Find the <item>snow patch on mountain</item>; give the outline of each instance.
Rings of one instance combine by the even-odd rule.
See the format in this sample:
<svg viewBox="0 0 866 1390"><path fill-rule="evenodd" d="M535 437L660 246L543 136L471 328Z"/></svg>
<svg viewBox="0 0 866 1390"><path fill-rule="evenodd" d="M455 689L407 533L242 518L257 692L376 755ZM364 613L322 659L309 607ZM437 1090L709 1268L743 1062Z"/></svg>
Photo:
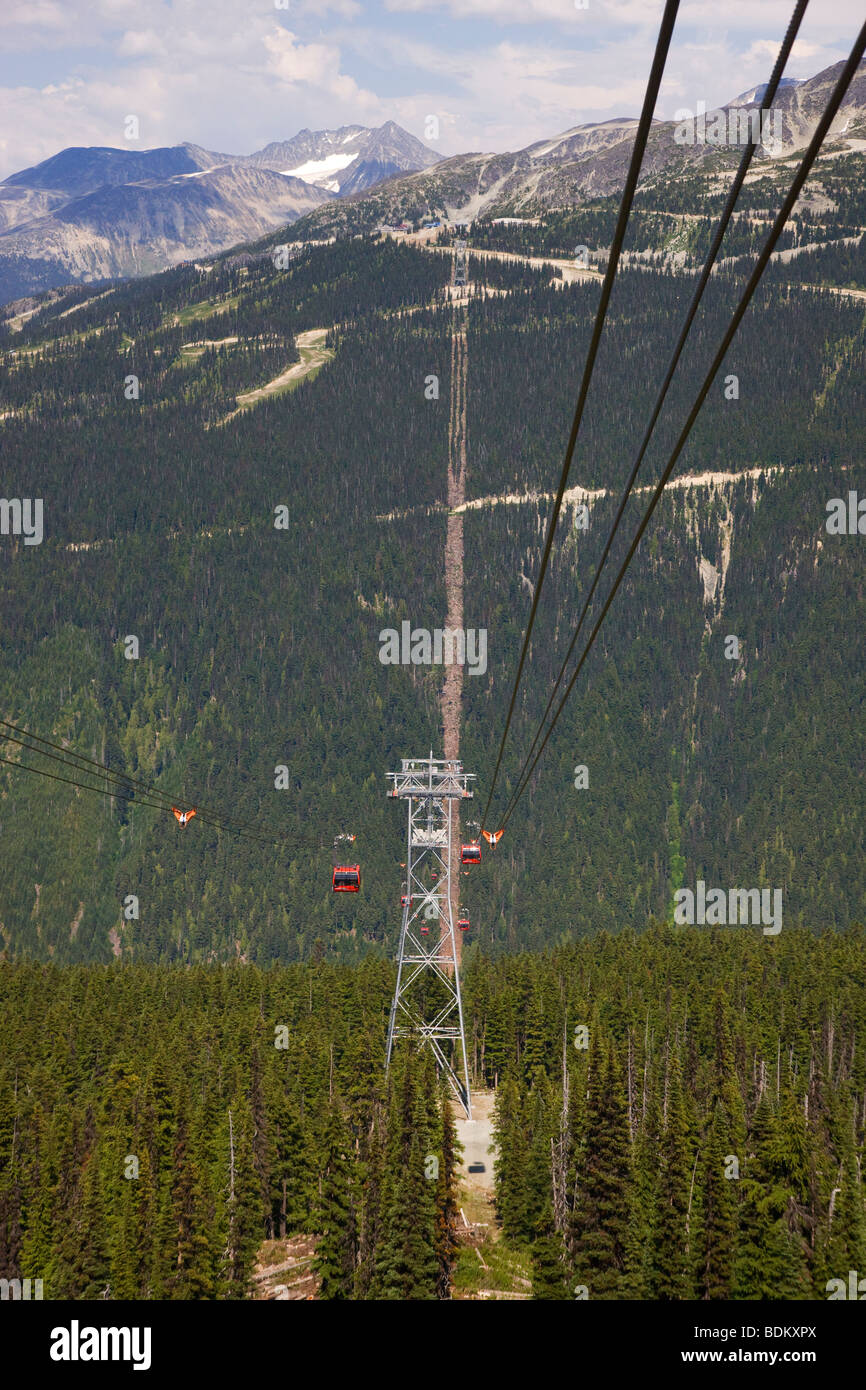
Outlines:
<svg viewBox="0 0 866 1390"><path fill-rule="evenodd" d="M330 155L323 158L309 160L295 167L278 171L285 175L296 177L312 184L318 184L328 188L332 191L338 191L339 185L331 176L354 162L357 156L352 153Z"/></svg>

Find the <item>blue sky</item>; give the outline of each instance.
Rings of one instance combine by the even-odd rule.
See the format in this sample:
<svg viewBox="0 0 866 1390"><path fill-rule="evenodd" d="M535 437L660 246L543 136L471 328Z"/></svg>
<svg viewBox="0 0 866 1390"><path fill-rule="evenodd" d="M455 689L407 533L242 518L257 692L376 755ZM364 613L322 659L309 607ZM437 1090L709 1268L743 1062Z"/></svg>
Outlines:
<svg viewBox="0 0 866 1390"><path fill-rule="evenodd" d="M287 0L207 0L1 0L0 22L0 178L72 144L146 148L188 140L224 153L246 153L304 128L319 129L354 123L377 125L390 118L423 139L426 117L438 116L440 136L429 143L442 154L515 149L580 123L638 112L662 7L661 0L590 0L583 10L572 0ZM766 79L794 2L785 0L683 0L657 114L667 118L702 99L711 108ZM862 17L862 0L813 0L787 73L807 77L845 56ZM139 117L140 139L134 144L124 139L124 120L130 113Z"/></svg>

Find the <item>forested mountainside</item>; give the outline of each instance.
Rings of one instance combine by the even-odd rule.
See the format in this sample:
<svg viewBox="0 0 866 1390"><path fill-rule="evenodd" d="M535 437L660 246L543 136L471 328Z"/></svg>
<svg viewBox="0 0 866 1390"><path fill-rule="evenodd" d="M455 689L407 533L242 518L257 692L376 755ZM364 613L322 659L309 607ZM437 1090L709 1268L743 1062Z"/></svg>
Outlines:
<svg viewBox="0 0 866 1390"><path fill-rule="evenodd" d="M385 796L384 772L439 745L442 667L382 664L382 630L443 627L451 319L448 254L372 236L311 248L274 264L275 237L204 272L187 267L100 294L53 297L2 338L0 418L6 497L44 499L43 542L0 536L0 717L170 792L255 822L258 840L234 838L199 820L182 833L170 818L2 765L0 929L7 954L55 961L162 961L350 959L395 949L405 825ZM828 502L864 488L864 299L863 162L850 157L847 201L801 212L820 247L768 270L538 772L498 851L460 882L477 942L494 954L669 919L677 889L720 884L782 892L785 927L846 927L864 914L863 682L855 616L865 577L862 535L828 533ZM461 756L485 797L597 297L599 279L563 280L562 268L479 256L470 256L465 627L486 632L486 667L464 678ZM578 454L557 541L500 791L509 792L577 616L694 279L675 255L704 195L692 176L670 187L678 231L655 211L642 230L651 260L624 270L616 286ZM649 484L687 411L743 281L736 259L711 283L641 479ZM479 227L479 239L555 257L578 230L570 215L545 229ZM332 839L338 831L356 832L365 890L347 904L329 894ZM600 252L611 210L605 200L586 212L585 242ZM260 399L251 394L295 365L314 368ZM312 329L324 330L315 363L305 342Z"/></svg>
<svg viewBox="0 0 866 1390"><path fill-rule="evenodd" d="M0 965L0 1278L43 1278L45 1298L241 1298L254 1288L255 1256L263 1241L303 1232L314 1236L319 1298L424 1299L471 1296L481 1271L474 1249L458 1243L453 1116L438 1090L430 1059L400 1052L386 1084L383 1066L384 1022L395 978L392 965L371 959L353 968L322 963L278 968ZM524 1262L534 1298L647 1299L823 1299L866 1260L860 1179L866 1095L864 933L786 931L770 943L751 933L694 927L597 937L544 954L473 958L463 980L472 1083L498 1086L494 1194L503 1240L484 1246L483 1267L510 1250Z"/></svg>
<svg viewBox="0 0 866 1390"><path fill-rule="evenodd" d="M467 222L480 217L543 217L569 209L583 210L602 197L621 194L626 178L637 119L623 117L571 129L516 151L464 153L441 160L436 166L396 178L352 198L329 202L307 214L297 224L299 235L316 238L372 231L378 224L417 220L426 215ZM739 159L736 146L743 143L740 122L761 121L762 136L749 182L765 181L778 188L789 184L796 152L804 150L825 108L830 90L843 66L839 62L808 79L779 88L771 116L759 117L760 101L750 92L701 117L685 108L683 120L653 120L640 170L641 193L667 205L668 191L695 178L710 176L718 190L726 186ZM854 151L860 158L866 126L866 62L861 62L827 137L818 167L823 172ZM691 204L688 210L701 215L702 209Z"/></svg>
<svg viewBox="0 0 866 1390"><path fill-rule="evenodd" d="M811 259L811 252L830 253L828 282L839 283L847 265L862 265L861 237L866 216L866 191L863 156L859 154L842 154L819 161L819 171L781 233L776 257L764 277L771 281L798 279L820 281L821 277L803 272L803 268L822 264ZM650 264L696 269L702 265L727 195L727 184L715 171L665 181L663 189L651 184L638 189L630 222L625 261L644 260ZM477 248L556 258L574 258L576 247L584 246L592 263L603 260L614 233L619 200L612 196L569 211L557 211L541 217L511 220L485 215L472 222L472 246ZM761 166L742 188L723 246L722 260L727 266L733 257L755 257L763 244L791 172L790 164L774 165L768 170ZM450 244L459 233L448 229L438 233L439 241Z"/></svg>

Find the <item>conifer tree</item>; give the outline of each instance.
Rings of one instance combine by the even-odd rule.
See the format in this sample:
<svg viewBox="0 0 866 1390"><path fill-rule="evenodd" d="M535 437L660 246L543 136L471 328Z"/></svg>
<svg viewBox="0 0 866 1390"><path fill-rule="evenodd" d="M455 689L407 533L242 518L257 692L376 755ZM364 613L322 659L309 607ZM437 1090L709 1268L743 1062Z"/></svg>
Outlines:
<svg viewBox="0 0 866 1390"><path fill-rule="evenodd" d="M848 1279L849 1270L866 1271L866 1208L864 1204L864 1188L856 1149L854 1127L852 1120L850 1091L846 1087L838 1107L834 1107L834 1128L838 1137L839 1161L830 1180L832 1184L827 1203L826 1233L820 1242L814 1272L816 1295L826 1297L827 1282L832 1279Z"/></svg>
<svg viewBox="0 0 866 1390"><path fill-rule="evenodd" d="M308 1139L293 1101L277 1090L269 1102L273 1148L271 1162L269 1204L275 1233L279 1238L309 1228L315 1169Z"/></svg>
<svg viewBox="0 0 866 1390"><path fill-rule="evenodd" d="M654 1217L656 1213L662 1126L654 1076L650 1080L646 1103L646 1111L637 1132L633 1148L633 1178L631 1202L631 1215L627 1245L627 1272L625 1287L628 1297L638 1299L651 1297L654 1242Z"/></svg>
<svg viewBox="0 0 866 1390"><path fill-rule="evenodd" d="M46 1296L58 1296L47 1277L52 1263L52 1235L55 1228L52 1218L58 1177L59 1158L57 1148L62 1117L56 1115L52 1118L44 1113L41 1106L36 1106L32 1115L31 1152L24 1170L25 1187L30 1197L26 1223L21 1242L20 1259L22 1271L40 1271L44 1279Z"/></svg>
<svg viewBox="0 0 866 1390"><path fill-rule="evenodd" d="M244 1297L248 1291L255 1255L264 1232L264 1213L262 1209L260 1184L255 1169L250 1112L248 1098L242 1094L228 1111L220 1133L220 1174L222 1181L219 1208L219 1228L223 1242L220 1270L220 1287L224 1296L233 1298Z"/></svg>
<svg viewBox="0 0 866 1390"><path fill-rule="evenodd" d="M18 1182L5 1175L0 1181L0 1278L14 1278L19 1276L22 1233L21 1220L21 1188Z"/></svg>
<svg viewBox="0 0 866 1390"><path fill-rule="evenodd" d="M567 1281L567 1270L563 1237L555 1229L552 1205L549 1199L536 1225L536 1237L532 1246L532 1298L538 1300L565 1300L571 1297Z"/></svg>
<svg viewBox="0 0 866 1390"><path fill-rule="evenodd" d="M529 1224L528 1169L529 1145L520 1090L514 1077L508 1073L499 1089L494 1110L494 1132L496 1137L497 1155L494 1166L496 1211L504 1233L508 1238L518 1241L531 1240L532 1229Z"/></svg>
<svg viewBox="0 0 866 1390"><path fill-rule="evenodd" d="M178 1126L174 1151L171 1196L173 1243L172 1269L167 1281L171 1298L188 1299L207 1298L213 1294L212 1256L202 1176L192 1151L186 1116L182 1114Z"/></svg>
<svg viewBox="0 0 866 1390"><path fill-rule="evenodd" d="M374 1281L375 1257L381 1233L384 1174L384 1150L385 1144L383 1108L379 1101L372 1108L370 1120L363 1134L358 1172L358 1185L361 1195L361 1203L356 1295L357 1299L367 1299Z"/></svg>
<svg viewBox="0 0 866 1390"><path fill-rule="evenodd" d="M695 1269L696 1296L703 1299L726 1299L730 1297L735 1249L737 1206L736 1199L736 1177L728 1175L728 1160L737 1157L730 1152L730 1129L723 1103L718 1099L706 1139L700 1168L701 1186L699 1220L695 1245L696 1262Z"/></svg>
<svg viewBox="0 0 866 1390"><path fill-rule="evenodd" d="M590 1298L617 1298L623 1296L627 1254L632 1182L626 1102L622 1087L621 1074L612 1046L590 1071L586 1124L586 1142L575 1205L572 1215L572 1241L576 1279L587 1287Z"/></svg>
<svg viewBox="0 0 866 1390"><path fill-rule="evenodd" d="M522 1061L525 1079L531 1085L539 1070L546 1070L550 1062L550 1050L545 1028L544 1008L541 990L537 987L532 991L526 1024Z"/></svg>
<svg viewBox="0 0 866 1390"><path fill-rule="evenodd" d="M509 1051L509 1021L506 1016L506 997L503 991L495 989L491 995L484 1037L484 1069L487 1082L498 1089Z"/></svg>
<svg viewBox="0 0 866 1390"><path fill-rule="evenodd" d="M714 1058L712 1106L715 1113L715 1101L721 1101L727 1114L732 1148L739 1154L745 1139L746 1131L742 1092L737 1080L734 1062L730 1020L730 1005L724 990L720 989L716 992L714 1003Z"/></svg>
<svg viewBox="0 0 866 1390"><path fill-rule="evenodd" d="M659 1155L659 1180L656 1188L653 1227L653 1253L650 1267L648 1291L650 1296L661 1300L684 1299L692 1296L689 1250L689 1213L692 1167L678 1055L674 1052L670 1058L667 1112L667 1120L662 1132Z"/></svg>
<svg viewBox="0 0 866 1390"><path fill-rule="evenodd" d="M270 1132L268 1112L265 1099L261 1055L257 1041L251 1047L250 1066L249 1100L252 1125L252 1144L254 1169L258 1180L262 1210L265 1216L265 1235L271 1240L275 1236L276 1226L271 1199L270 1174L273 1168L273 1142Z"/></svg>
<svg viewBox="0 0 866 1390"><path fill-rule="evenodd" d="M766 1092L756 1110L747 1144L746 1162L742 1169L739 1231L733 1297L745 1299L787 1299L808 1297L810 1290L805 1250L800 1233L792 1223L791 1193L778 1169L779 1123Z"/></svg>
<svg viewBox="0 0 866 1390"><path fill-rule="evenodd" d="M457 1163L459 1146L449 1097L443 1089L440 1097L441 1119L441 1154L436 1194L435 1250L438 1263L437 1296L444 1300L450 1298L451 1280L458 1249L457 1235L459 1210L458 1206Z"/></svg>
<svg viewBox="0 0 866 1390"><path fill-rule="evenodd" d="M54 1222L55 1238L48 1283L56 1298L90 1299L101 1297L109 1284L110 1261L106 1243L106 1212L99 1172L98 1154L93 1143L92 1116L89 1112L83 1124L73 1118L65 1158L61 1165L62 1177L58 1188L59 1206L55 1208Z"/></svg>
<svg viewBox="0 0 866 1390"><path fill-rule="evenodd" d="M833 1279L847 1281L850 1270L862 1271L866 1265L864 1254L864 1220L862 1188L853 1153L848 1153L839 1167L836 1185L831 1192L828 1213L828 1230L819 1247L815 1270L815 1290L819 1297L824 1296L828 1282Z"/></svg>
<svg viewBox="0 0 866 1390"><path fill-rule="evenodd" d="M426 1174L429 1135L419 1113L415 1058L407 1051L402 1077L394 1084L394 1102L390 1110L383 1205L382 1232L377 1248L371 1294L374 1298L404 1300L435 1299L439 1271L435 1248L435 1210L434 1189Z"/></svg>
<svg viewBox="0 0 866 1390"><path fill-rule="evenodd" d="M551 1084L545 1071L537 1068L526 1106L529 1128L529 1162L526 1183L526 1210L524 1218L526 1239L533 1239L544 1220L544 1214L550 1197L552 1184L552 1142L557 1128L557 1109Z"/></svg>
<svg viewBox="0 0 866 1390"><path fill-rule="evenodd" d="M317 1247L315 1265L320 1281L320 1296L325 1299L345 1300L353 1297L357 1254L357 1220L352 1179L352 1161L350 1137L338 1104L332 1107L326 1138L326 1156L325 1167L320 1179L321 1189L314 1220L315 1227L320 1237Z"/></svg>

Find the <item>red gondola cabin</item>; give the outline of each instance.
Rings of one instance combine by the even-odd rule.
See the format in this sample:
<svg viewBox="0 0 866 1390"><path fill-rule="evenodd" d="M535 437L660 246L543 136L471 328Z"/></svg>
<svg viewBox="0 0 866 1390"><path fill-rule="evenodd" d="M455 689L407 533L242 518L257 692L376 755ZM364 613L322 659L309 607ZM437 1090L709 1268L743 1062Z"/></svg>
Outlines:
<svg viewBox="0 0 866 1390"><path fill-rule="evenodd" d="M360 888L360 865L352 866L336 866L333 871L333 892L358 892Z"/></svg>
<svg viewBox="0 0 866 1390"><path fill-rule="evenodd" d="M470 927L470 922L467 915L461 915L458 920L458 927L463 932L467 932Z"/></svg>
<svg viewBox="0 0 866 1390"><path fill-rule="evenodd" d="M477 843L471 843L462 845L461 858L462 864L473 864L481 862L481 846Z"/></svg>

